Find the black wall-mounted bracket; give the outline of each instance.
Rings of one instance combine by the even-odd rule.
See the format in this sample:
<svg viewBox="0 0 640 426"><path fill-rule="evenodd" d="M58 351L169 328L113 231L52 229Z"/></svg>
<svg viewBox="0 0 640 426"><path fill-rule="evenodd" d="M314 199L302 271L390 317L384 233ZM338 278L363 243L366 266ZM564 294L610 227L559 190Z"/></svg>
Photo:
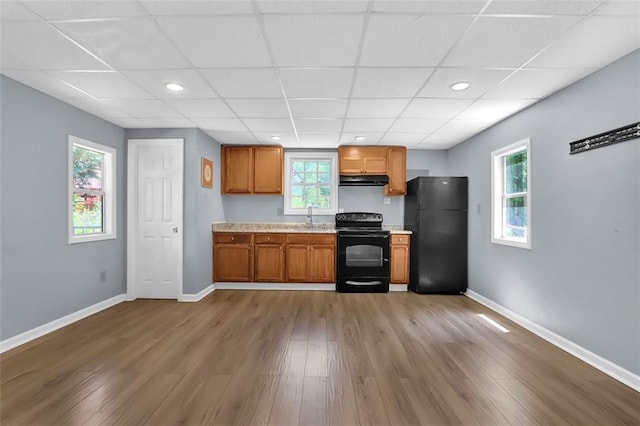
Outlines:
<svg viewBox="0 0 640 426"><path fill-rule="evenodd" d="M576 141L570 143L570 154L575 154L588 151L617 143L639 138L640 138L640 122L632 124Z"/></svg>

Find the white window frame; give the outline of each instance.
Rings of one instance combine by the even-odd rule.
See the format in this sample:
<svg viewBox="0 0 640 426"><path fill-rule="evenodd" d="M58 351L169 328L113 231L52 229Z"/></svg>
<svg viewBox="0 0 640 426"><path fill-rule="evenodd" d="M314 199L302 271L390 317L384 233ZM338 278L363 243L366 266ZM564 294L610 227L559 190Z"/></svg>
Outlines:
<svg viewBox="0 0 640 426"><path fill-rule="evenodd" d="M69 135L68 142L68 243L72 244L113 239L117 238L116 229L116 189L115 185L116 175L116 149ZM104 154L103 169L103 221L104 227L102 233L91 234L87 235L73 235L73 194L78 191L74 188L73 181L73 150L74 146L78 146L103 153Z"/></svg>
<svg viewBox="0 0 640 426"><path fill-rule="evenodd" d="M337 213L338 207L338 169L337 152L323 152L319 151L315 152L285 152L285 176L284 199L284 215L307 215L307 208L291 208L291 177L290 173L292 161L300 159L305 160L316 160L331 161L332 172L330 184L332 193L331 200L331 209L325 209L313 208L313 215L333 215Z"/></svg>
<svg viewBox="0 0 640 426"><path fill-rule="evenodd" d="M527 138L492 152L491 155L491 177L492 175L491 188L492 203L491 242L493 243L528 249L531 249L532 228L531 205L531 159L530 138ZM511 196L525 196L527 215L527 227L526 238L510 237L504 236L505 216L505 203L506 197L504 193L505 180L504 159L507 155L526 150L527 158L527 193L511 194Z"/></svg>

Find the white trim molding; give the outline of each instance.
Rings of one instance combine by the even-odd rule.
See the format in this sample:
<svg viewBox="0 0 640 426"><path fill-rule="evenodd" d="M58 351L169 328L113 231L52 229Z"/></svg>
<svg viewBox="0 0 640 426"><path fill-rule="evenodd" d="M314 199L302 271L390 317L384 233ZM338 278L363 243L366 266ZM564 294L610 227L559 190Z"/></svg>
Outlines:
<svg viewBox="0 0 640 426"><path fill-rule="evenodd" d="M213 283L196 294L183 294L179 299L180 302L198 302L216 290L216 287Z"/></svg>
<svg viewBox="0 0 640 426"><path fill-rule="evenodd" d="M327 291L335 291L335 283L281 283L249 282L217 282L215 285L216 290L226 289L241 290L304 290Z"/></svg>
<svg viewBox="0 0 640 426"><path fill-rule="evenodd" d="M471 290L467 290L465 295L475 301L500 314L552 344L574 356L622 383L630 387L640 393L640 376L635 374L573 342L535 323L520 315L515 313L491 300Z"/></svg>
<svg viewBox="0 0 640 426"><path fill-rule="evenodd" d="M407 292L408 290L408 285L406 284L390 284L389 287L389 292Z"/></svg>
<svg viewBox="0 0 640 426"><path fill-rule="evenodd" d="M59 329L125 301L126 295L123 294L113 297L70 314L22 333L7 339L0 342L0 354L7 351L29 342Z"/></svg>

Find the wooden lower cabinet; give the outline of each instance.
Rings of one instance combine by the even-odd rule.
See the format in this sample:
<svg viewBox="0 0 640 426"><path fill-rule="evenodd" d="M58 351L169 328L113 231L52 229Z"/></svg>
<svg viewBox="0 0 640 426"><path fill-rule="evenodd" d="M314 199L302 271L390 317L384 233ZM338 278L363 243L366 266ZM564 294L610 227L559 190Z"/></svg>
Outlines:
<svg viewBox="0 0 640 426"><path fill-rule="evenodd" d="M333 282L335 281L335 245L312 245L310 248L310 260L309 281L318 283Z"/></svg>
<svg viewBox="0 0 640 426"><path fill-rule="evenodd" d="M287 244L286 263L286 278L287 282L305 282L308 280L309 272L309 247L305 244Z"/></svg>
<svg viewBox="0 0 640 426"><path fill-rule="evenodd" d="M286 263L287 275L286 273L287 282L302 282L325 283L335 282L335 234L287 234L287 256Z"/></svg>
<svg viewBox="0 0 640 426"><path fill-rule="evenodd" d="M409 284L409 244L410 236L405 234L400 234L398 235L391 235L390 256L390 282L393 284Z"/></svg>
<svg viewBox="0 0 640 426"><path fill-rule="evenodd" d="M284 282L285 263L284 234L255 234L254 239L255 243L254 266L255 282Z"/></svg>
<svg viewBox="0 0 640 426"><path fill-rule="evenodd" d="M253 234L249 233L233 233L224 232L220 233L213 233L213 278L214 282L224 281L243 282L248 282L253 281L253 268L254 264L253 241Z"/></svg>

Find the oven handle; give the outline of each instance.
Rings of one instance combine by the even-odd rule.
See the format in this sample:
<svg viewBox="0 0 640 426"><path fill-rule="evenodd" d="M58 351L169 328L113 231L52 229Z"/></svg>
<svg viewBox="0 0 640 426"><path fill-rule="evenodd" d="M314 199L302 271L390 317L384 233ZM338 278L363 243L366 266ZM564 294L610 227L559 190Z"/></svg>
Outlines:
<svg viewBox="0 0 640 426"><path fill-rule="evenodd" d="M380 281L375 281L363 282L359 282L348 280L345 283L348 285L354 285L359 286L368 285L366 286L373 285L380 285L383 283Z"/></svg>

